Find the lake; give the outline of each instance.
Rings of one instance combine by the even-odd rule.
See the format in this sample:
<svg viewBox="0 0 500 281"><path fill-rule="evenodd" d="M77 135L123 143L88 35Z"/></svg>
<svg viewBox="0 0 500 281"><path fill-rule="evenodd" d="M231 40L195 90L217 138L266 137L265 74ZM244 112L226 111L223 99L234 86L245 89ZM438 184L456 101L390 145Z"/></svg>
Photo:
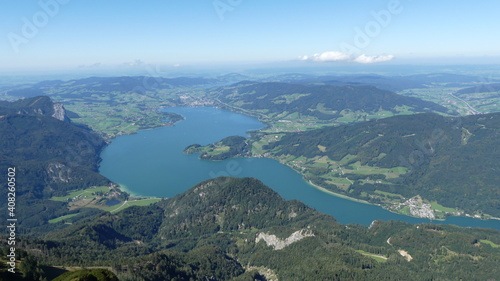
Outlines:
<svg viewBox="0 0 500 281"><path fill-rule="evenodd" d="M261 158L238 158L221 161L211 161L198 159L198 154L185 155L182 151L189 145L197 143L203 145L215 142L225 137L235 135L247 136L248 131L257 130L265 126L255 118L210 107L189 108L176 107L163 109L168 112L173 112L184 116L185 120L178 122L173 126L140 131L136 134L117 137L101 154L102 160L100 167L100 173L122 186L124 190L135 195L145 196L172 197L187 190L201 181L220 176L255 177L287 199L297 199L321 212L334 216L342 224L354 223L369 225L374 220L399 220L412 223L431 222L427 219L420 219L392 213L378 206L361 203L327 194L316 189L303 180L302 176L289 167L273 159ZM486 227L500 230L500 220L483 220L461 217L452 217L444 221L431 221L435 223L446 223L469 227Z"/></svg>

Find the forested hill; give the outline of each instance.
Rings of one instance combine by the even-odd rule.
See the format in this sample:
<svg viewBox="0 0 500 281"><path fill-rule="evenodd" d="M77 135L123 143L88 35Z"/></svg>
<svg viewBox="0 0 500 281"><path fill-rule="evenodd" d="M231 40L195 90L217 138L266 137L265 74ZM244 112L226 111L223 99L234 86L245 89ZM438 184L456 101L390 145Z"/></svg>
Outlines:
<svg viewBox="0 0 500 281"><path fill-rule="evenodd" d="M495 216L500 216L500 190L497 185L500 180L500 169L498 163L500 156L500 113L469 116L459 118L448 118L434 114L425 114L398 116L345 126L331 127L297 133L288 133L279 140L263 147L275 157L283 157L290 155L297 157L303 156L310 160L301 161L305 163L313 159L331 166L309 170L311 179L319 184L349 195L379 203L380 191L398 194L408 198L418 195L430 201L436 201L444 206L456 208L471 213L483 212ZM337 177L348 178L351 184L346 188L332 183L329 179L333 175ZM400 172L396 175L396 166Z"/></svg>
<svg viewBox="0 0 500 281"><path fill-rule="evenodd" d="M467 94L476 93L494 93L496 92L500 97L500 83L494 83L490 84L483 84L473 87L462 89L456 92L457 95Z"/></svg>
<svg viewBox="0 0 500 281"><path fill-rule="evenodd" d="M65 229L48 234L45 240L24 240L22 247L46 265L110 266L121 280L368 280L485 280L495 278L500 274L498 266L500 259L500 232L494 230L463 228L447 225L422 224L417 226L400 222L375 222L368 228L355 225L344 226L336 222L332 217L319 213L297 201L286 201L255 178L215 178L201 183L182 194L147 207L131 207L116 214L104 214L87 221L74 224Z"/></svg>
<svg viewBox="0 0 500 281"><path fill-rule="evenodd" d="M334 86L330 85L312 86L275 82L261 83L243 82L219 90L219 97L220 101L249 110L259 110L265 114L298 113L305 116L312 116L324 120L340 117L350 111L361 113L372 114L381 111L388 111L395 114L402 111L421 112L437 112L446 113L447 109L434 103L415 98L402 96L389 91L379 89L372 86Z"/></svg>
<svg viewBox="0 0 500 281"><path fill-rule="evenodd" d="M34 97L11 103L5 102L0 103L0 171L7 171L7 167L15 167L16 171L17 195L17 201L23 208L23 212L19 212L19 222L29 228L46 223L48 219L58 213L67 211L60 202L44 200L53 196L61 196L68 190L82 188L97 185L104 185L110 182L98 173L99 154L106 144L102 138L88 129L73 125L64 113L64 108L55 104L47 97ZM6 189L2 189L1 194L6 194ZM6 205L2 204L2 213L3 209Z"/></svg>

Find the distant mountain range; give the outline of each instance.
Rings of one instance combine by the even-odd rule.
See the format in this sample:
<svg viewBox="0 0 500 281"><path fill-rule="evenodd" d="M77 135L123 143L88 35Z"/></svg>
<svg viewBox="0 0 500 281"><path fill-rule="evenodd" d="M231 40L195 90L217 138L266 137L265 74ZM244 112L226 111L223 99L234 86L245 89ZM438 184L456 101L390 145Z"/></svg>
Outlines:
<svg viewBox="0 0 500 281"><path fill-rule="evenodd" d="M20 97L32 97L38 95L52 95L50 90L68 87L77 90L85 89L95 91L138 91L184 87L206 87L232 84L241 81L251 81L263 83L272 82L306 85L361 86L373 86L381 89L395 92L407 89L426 88L431 84L436 83L449 87L456 86L466 87L481 84L486 84L482 78L476 76L444 73L411 75L405 76L386 76L374 74L352 75L317 75L297 73L290 73L264 77L232 73L209 78L199 77L180 77L170 78L143 76L99 77L92 77L67 81L55 80L42 81L38 83L19 86L4 87L9 95ZM493 84L500 81L489 79L489 83Z"/></svg>
<svg viewBox="0 0 500 281"><path fill-rule="evenodd" d="M204 85L216 84L218 81L214 79L183 77L173 78L169 78L142 76L124 76L122 77L94 77L65 81L58 80L46 81L20 87L12 87L7 90L8 95L20 98L25 97L32 97L42 95L50 95L57 94L63 97L73 97L71 92L78 92L80 97L84 97L87 90L90 94L97 93L105 93L114 91L121 92L136 92L143 93L150 91L161 89L168 89L176 87L194 87Z"/></svg>
<svg viewBox="0 0 500 281"><path fill-rule="evenodd" d="M392 91L399 91L407 89L426 88L433 83L439 83L448 86L452 86L477 83L483 80L478 77L467 75L441 73L431 74L423 74L403 76L386 76L373 74L355 75L307 75L298 73L296 74L286 74L275 76L267 80L274 81L298 84L311 85L318 84L342 86L349 85L355 86L366 85L374 86L381 89Z"/></svg>

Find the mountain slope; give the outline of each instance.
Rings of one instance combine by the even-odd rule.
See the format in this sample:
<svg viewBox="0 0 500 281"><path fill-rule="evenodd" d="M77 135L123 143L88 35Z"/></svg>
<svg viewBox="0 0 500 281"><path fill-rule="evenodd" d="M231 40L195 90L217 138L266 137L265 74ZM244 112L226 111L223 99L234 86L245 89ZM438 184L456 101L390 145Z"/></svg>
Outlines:
<svg viewBox="0 0 500 281"><path fill-rule="evenodd" d="M302 166L306 169L306 176L318 184L346 194L376 203L383 203L384 198L377 191L399 194L407 198L419 195L431 201L436 201L444 206L457 208L472 213L479 211L495 216L500 216L500 191L498 187L499 173L497 162L500 156L500 113L456 118L447 118L433 114L398 116L346 126L330 127L304 132L286 134L277 141L264 146L265 151L278 158L307 157ZM335 180L343 178L349 181L341 183Z"/></svg>
<svg viewBox="0 0 500 281"><path fill-rule="evenodd" d="M222 101L240 102L245 103L240 107L248 109L266 109L270 112L296 111L306 115L308 109L315 109L318 104L323 104L326 110L339 112L342 110L347 109L355 111L362 110L369 112L377 111L381 108L385 110L394 110L394 106L412 106L419 111L434 110L442 112L446 112L445 108L433 103L424 101L395 94L389 91L381 90L371 86L307 86L295 84L279 83L256 83L249 85L245 85L224 91L221 97ZM287 95L298 95L304 95L295 99L287 99Z"/></svg>
<svg viewBox="0 0 500 281"><path fill-rule="evenodd" d="M499 274L497 265L500 260L500 250L491 246L500 243L500 232L492 230L463 228L428 224L416 226L399 222L375 222L368 228L354 225L344 226L337 223L332 217L319 213L297 201L285 201L258 180L247 178L216 178L199 184L184 193L151 206L130 208L115 215L107 214L47 235L47 240L27 240L24 244L28 252L37 253L38 258L48 264L69 264L112 266L120 280L224 280L270 280L276 277L280 280L416 280L434 279L443 280L494 278ZM132 229L138 227L146 231L131 240Z"/></svg>
<svg viewBox="0 0 500 281"><path fill-rule="evenodd" d="M106 144L103 139L88 129L73 125L64 113L64 109L55 104L47 97L35 97L11 103L4 102L0 104L0 150L0 169L6 172L8 167L15 167L16 171L17 197L17 202L24 211L19 213L19 223L27 227L27 231L44 224L56 214L67 212L63 202L58 202L46 200L52 196L63 195L69 190L99 185L108 185L109 181L98 173L99 154ZM2 188L1 195L6 194L7 190Z"/></svg>
<svg viewBox="0 0 500 281"><path fill-rule="evenodd" d="M66 114L68 113L60 103L54 103L49 97L45 96L38 96L34 98L22 99L12 102L0 101L0 115L13 114L18 114L36 116L48 116L53 117L61 121L67 122L71 121Z"/></svg>
<svg viewBox="0 0 500 281"><path fill-rule="evenodd" d="M494 97L498 97L500 90L500 83L495 83L491 84L481 84L474 87L471 87L463 89L457 91L456 94L460 96L462 95L478 93L494 93L497 95Z"/></svg>
<svg viewBox="0 0 500 281"><path fill-rule="evenodd" d="M2 144L1 153L2 159L1 166L17 166L22 174L31 174L29 180L37 183L39 188L31 190L36 196L41 198L45 188L41 186L50 186L54 191L66 189L68 185L74 185L78 183L85 184L82 178L92 178L95 184L106 182L97 172L100 151L104 148L105 144L104 140L89 130L64 122L55 118L53 108L55 104L46 97L36 97L15 102L10 106L0 107L0 112L6 113L0 120L0 140ZM21 194L29 191L21 188L27 188L34 184L26 184L18 190ZM65 115L62 120L68 120ZM18 106L21 104L30 106Z"/></svg>
<svg viewBox="0 0 500 281"><path fill-rule="evenodd" d="M437 104L411 97L402 96L386 90L382 90L371 86L362 86L306 85L272 82L260 83L244 81L233 85L219 88L211 93L216 101L222 106L249 114L255 115L271 124L273 131L282 131L284 126L286 131L302 130L335 124L350 123L391 116L395 115L428 112L450 113L447 109ZM297 128L294 124L301 124Z"/></svg>
<svg viewBox="0 0 500 281"><path fill-rule="evenodd" d="M158 204L162 208L169 219L164 220L158 235L171 238L200 235L222 231L242 231L254 229L259 229L270 226L288 225L302 221L307 221L318 215L302 203L297 201L286 202L274 191L264 186L260 181L250 178L241 179L221 178L221 179L204 182L190 190ZM302 227L304 222L299 223Z"/></svg>

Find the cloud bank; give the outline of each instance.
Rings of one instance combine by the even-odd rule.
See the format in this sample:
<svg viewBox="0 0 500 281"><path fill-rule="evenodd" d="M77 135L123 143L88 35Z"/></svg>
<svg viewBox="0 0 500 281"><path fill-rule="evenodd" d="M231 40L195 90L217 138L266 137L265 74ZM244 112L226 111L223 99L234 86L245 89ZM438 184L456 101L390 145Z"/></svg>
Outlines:
<svg viewBox="0 0 500 281"><path fill-rule="evenodd" d="M341 61L346 62L354 62L363 64L367 64L385 62L394 59L394 55L383 55L371 56L364 54L357 56L351 56L345 53L337 51L326 51L328 52L319 53L309 56L302 56L298 58L301 60L319 62L337 62Z"/></svg>

